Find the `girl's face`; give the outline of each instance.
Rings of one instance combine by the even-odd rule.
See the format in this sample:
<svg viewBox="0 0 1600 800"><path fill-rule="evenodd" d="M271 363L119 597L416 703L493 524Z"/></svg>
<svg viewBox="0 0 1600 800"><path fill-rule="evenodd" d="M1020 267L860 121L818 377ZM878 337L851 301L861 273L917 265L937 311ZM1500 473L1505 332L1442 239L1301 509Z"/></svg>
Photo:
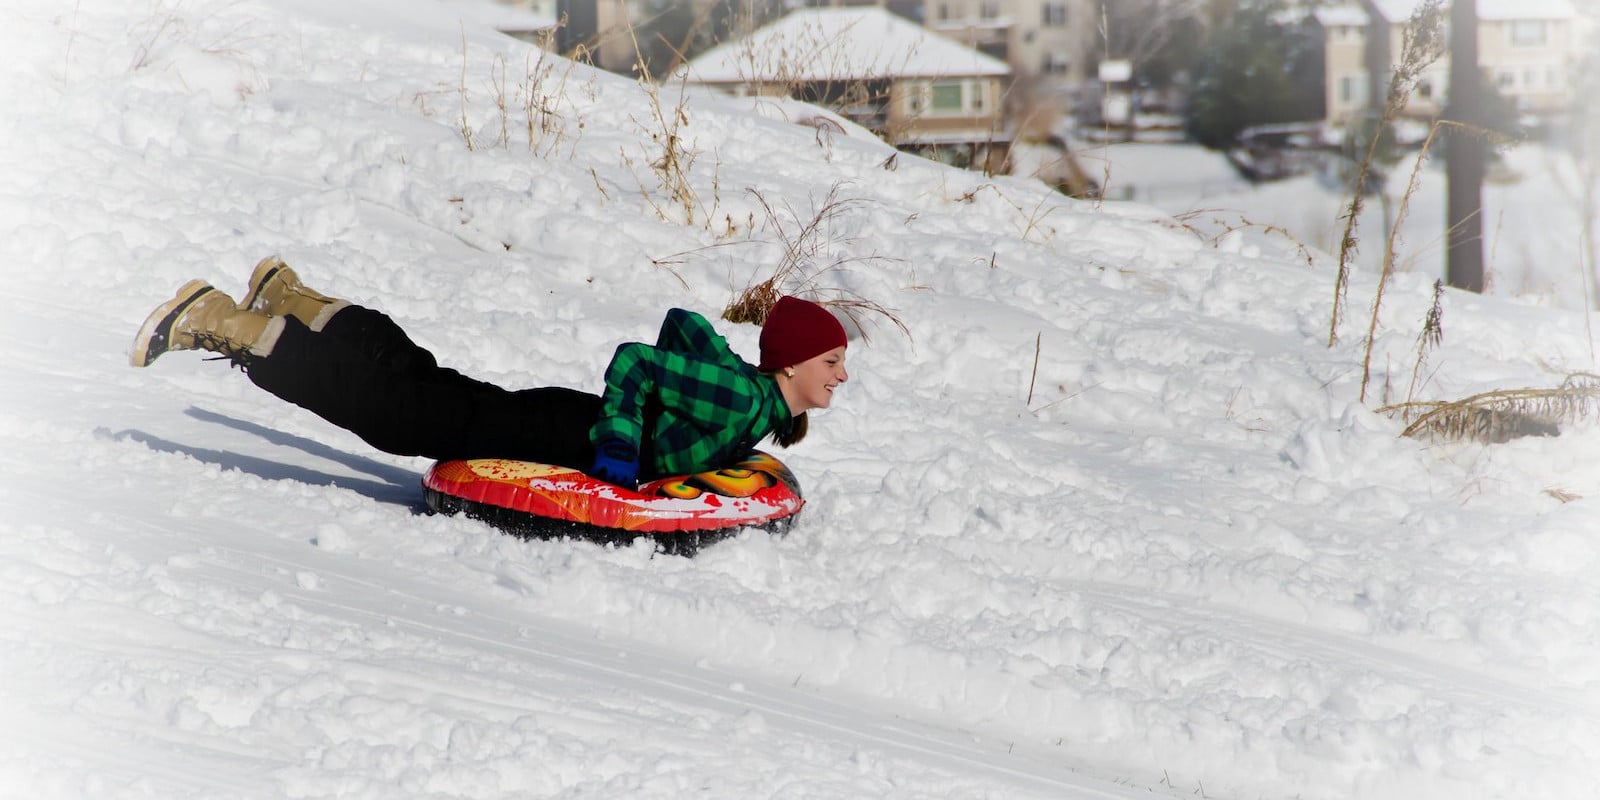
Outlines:
<svg viewBox="0 0 1600 800"><path fill-rule="evenodd" d="M845 368L846 346L840 346L793 366L780 374L785 376L784 394L790 405L792 413L797 414L812 408L827 408L830 404L833 391L838 385L846 382L849 376Z"/></svg>

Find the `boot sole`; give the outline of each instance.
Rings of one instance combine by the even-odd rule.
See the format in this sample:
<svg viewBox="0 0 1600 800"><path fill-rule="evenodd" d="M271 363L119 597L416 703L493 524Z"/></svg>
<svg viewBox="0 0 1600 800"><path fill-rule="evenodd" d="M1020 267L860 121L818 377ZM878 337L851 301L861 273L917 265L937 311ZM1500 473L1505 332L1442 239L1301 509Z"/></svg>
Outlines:
<svg viewBox="0 0 1600 800"><path fill-rule="evenodd" d="M238 310L253 311L265 311L253 307L260 301L268 285L282 273L289 269L288 265L276 256L268 256L260 261L253 271L249 283L249 288L245 297L237 304Z"/></svg>
<svg viewBox="0 0 1600 800"><path fill-rule="evenodd" d="M130 357L130 364L135 367L146 367L170 348L172 331L178 319L198 300L213 289L207 282L199 280L191 280L180 288L175 297L155 309L143 323L136 337Z"/></svg>

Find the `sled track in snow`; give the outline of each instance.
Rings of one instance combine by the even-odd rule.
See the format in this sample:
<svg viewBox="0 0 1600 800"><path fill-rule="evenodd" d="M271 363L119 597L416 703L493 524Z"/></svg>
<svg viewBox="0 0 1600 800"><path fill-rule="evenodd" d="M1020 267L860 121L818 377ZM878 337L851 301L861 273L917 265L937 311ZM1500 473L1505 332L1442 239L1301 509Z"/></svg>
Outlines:
<svg viewBox="0 0 1600 800"><path fill-rule="evenodd" d="M1600 714L1595 698L1573 691L1535 686L1459 667L1445 661L1409 651L1390 648L1236 607L1208 604L1190 598L1144 589L1092 584L1076 587L1090 602L1156 621L1171 628L1205 636L1222 629L1230 632L1228 643L1254 652L1264 659L1284 662L1309 661L1321 664L1357 664L1386 680L1413 686L1432 699L1486 706L1502 706L1509 703L1547 713L1563 713L1579 709L1590 715Z"/></svg>
<svg viewBox="0 0 1600 800"><path fill-rule="evenodd" d="M701 710L726 720L758 713L767 727L900 760L920 762L930 769L969 778L976 777L1046 797L1086 800L1181 795L1169 787L1123 785L1116 776L1100 777L1016 751L1007 743L956 730L943 729L837 700L820 694L708 667L688 666L684 657L630 641L604 639L564 621L546 620L503 609L461 606L462 596L415 579L389 585L376 585L368 579L262 553L212 547L207 550L228 555L209 566L236 572L242 582L262 577L244 565L253 562L294 573L316 573L323 588L341 587L336 601L328 591L272 587L288 604L339 619L365 618L377 626L504 659L519 669L609 683L645 697L650 702ZM474 691L458 685L449 690L464 702L517 708L517 702L486 685ZM387 680L403 682L405 677L394 672ZM352 595L371 601L350 603ZM358 668L372 678L371 668Z"/></svg>

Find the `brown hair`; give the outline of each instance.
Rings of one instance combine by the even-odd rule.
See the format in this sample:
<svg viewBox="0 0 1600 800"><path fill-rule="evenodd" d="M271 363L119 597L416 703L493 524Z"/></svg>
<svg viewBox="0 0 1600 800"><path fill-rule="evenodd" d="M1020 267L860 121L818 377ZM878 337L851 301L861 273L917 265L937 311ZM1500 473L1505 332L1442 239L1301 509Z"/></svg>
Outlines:
<svg viewBox="0 0 1600 800"><path fill-rule="evenodd" d="M808 431L808 419L807 412L803 412L792 418L792 424L787 431L779 431L774 434L774 441L781 446L786 448L795 445L805 438Z"/></svg>

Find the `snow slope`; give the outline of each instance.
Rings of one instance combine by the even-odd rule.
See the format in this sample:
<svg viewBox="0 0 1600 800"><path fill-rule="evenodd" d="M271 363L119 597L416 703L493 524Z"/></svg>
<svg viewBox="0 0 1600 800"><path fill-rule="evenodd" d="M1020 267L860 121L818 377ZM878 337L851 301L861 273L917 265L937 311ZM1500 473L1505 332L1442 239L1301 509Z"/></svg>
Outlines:
<svg viewBox="0 0 1600 800"><path fill-rule="evenodd" d="M431 0L146 2L12 0L0 41L9 56L0 94L0 624L0 794L19 797L403 797L1554 798L1590 796L1600 776L1600 511L1599 434L1589 426L1495 446L1413 442L1373 406L1407 398L1431 281L1401 274L1383 303L1372 398L1359 400L1361 343L1374 284L1358 275L1338 346L1326 348L1332 260L1246 230L1210 242L1147 206L1072 202L1033 182L946 169L857 136L830 136L707 94L651 93L464 24ZM126 366L128 343L144 314L190 276L236 291L258 257L281 252L315 287L384 309L450 365L504 384L593 387L616 343L649 337L669 305L715 314L747 283L761 278L831 197L833 210L805 243L815 288L849 290L891 308L912 334L870 314L850 353L852 379L787 459L811 502L789 537L744 536L685 559L570 542L526 542L418 509L422 461L385 455L194 354L171 354L145 371ZM1583 316L1453 293L1416 397L1455 398L1494 387L1549 386L1595 362ZM653 171L675 118L691 197ZM754 353L756 329L723 324L737 350Z"/></svg>

